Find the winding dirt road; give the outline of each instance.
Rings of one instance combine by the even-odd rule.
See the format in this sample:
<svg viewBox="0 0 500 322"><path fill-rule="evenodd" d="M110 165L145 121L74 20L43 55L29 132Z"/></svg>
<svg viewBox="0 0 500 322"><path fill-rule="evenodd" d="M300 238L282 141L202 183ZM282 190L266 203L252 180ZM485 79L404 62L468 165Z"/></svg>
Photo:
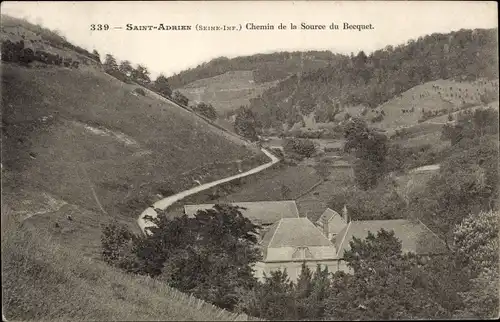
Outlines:
<svg viewBox="0 0 500 322"><path fill-rule="evenodd" d="M148 215L154 218L158 215L154 209L159 209L164 210L174 203L186 197L191 195L230 181L257 173L270 167L279 161L279 159L262 147L261 151L269 157L271 161L245 172L211 182L199 185L195 187L175 194L158 201L141 213L137 221L137 222L143 233L146 233L144 228L153 226L155 225L151 222L143 218Z"/></svg>

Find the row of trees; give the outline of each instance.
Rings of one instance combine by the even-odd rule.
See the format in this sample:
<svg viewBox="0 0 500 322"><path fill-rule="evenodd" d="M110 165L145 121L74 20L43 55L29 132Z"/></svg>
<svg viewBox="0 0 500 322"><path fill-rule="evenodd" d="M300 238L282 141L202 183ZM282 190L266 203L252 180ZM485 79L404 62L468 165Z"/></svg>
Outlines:
<svg viewBox="0 0 500 322"><path fill-rule="evenodd" d="M40 62L44 64L61 66L62 65L66 67L79 68L79 61L67 57L63 57L58 54L54 54L40 49L36 50L30 47L26 47L23 39L15 43L7 39L2 42L1 49L1 60L7 62L19 63L27 65L35 61Z"/></svg>
<svg viewBox="0 0 500 322"><path fill-rule="evenodd" d="M146 67L140 64L137 65L136 68L132 67L131 62L127 60L123 61L118 64L116 60L113 55L107 54L104 60L103 65L105 72L123 81L128 82L136 82L140 84L145 86L150 85L151 81L150 76L149 78L150 73Z"/></svg>
<svg viewBox="0 0 500 322"><path fill-rule="evenodd" d="M50 46L62 49L69 49L89 58L95 62L99 62L99 57L83 48L72 44L62 35L56 30L56 31L45 28L38 24L33 24L22 18L17 18L2 14L2 28L8 27L19 28L19 26L41 37L42 40L50 45Z"/></svg>
<svg viewBox="0 0 500 322"><path fill-rule="evenodd" d="M153 81L151 81L149 71L144 65L139 64L134 68L129 60L122 61L118 64L115 58L111 55L107 53L103 64L104 70L109 74L124 82L130 83L133 82L137 83L161 95L171 99L181 105L188 106L189 102L189 99L179 91L172 91L168 78L161 74ZM200 102L192 107L193 111L208 118L213 121L218 117L215 108L210 104ZM98 52L94 51L95 55L99 56Z"/></svg>

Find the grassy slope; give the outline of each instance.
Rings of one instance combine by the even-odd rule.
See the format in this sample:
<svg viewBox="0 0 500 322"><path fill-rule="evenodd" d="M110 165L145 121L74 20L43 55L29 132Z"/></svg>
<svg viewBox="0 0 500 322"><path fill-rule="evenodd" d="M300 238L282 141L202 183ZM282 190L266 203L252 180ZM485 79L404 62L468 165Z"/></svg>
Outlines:
<svg viewBox="0 0 500 322"><path fill-rule="evenodd" d="M179 107L151 98L132 95L133 86L124 84L104 74L64 69L29 69L5 65L3 72L3 99L4 147L3 162L7 169L14 171L19 184L29 184L53 193L68 201L93 210L101 210L92 191L91 186L105 211L109 213L121 212L133 196L152 193L151 188L162 184L165 189L177 191L192 184L192 178L183 174L203 164L209 169L215 162L230 162L255 156L256 152L230 141L218 130ZM96 129L106 129L108 134L96 133L88 129L89 125ZM236 169L227 164L222 172L233 173ZM34 153L35 159L31 158L29 153Z"/></svg>
<svg viewBox="0 0 500 322"><path fill-rule="evenodd" d="M91 69L27 68L2 63L2 202L12 207L11 219L22 220L31 231L15 228L2 235L4 298L8 298L6 318L61 319L129 320L146 319L174 320L231 319L235 317L227 313L219 313L215 308L192 301L159 282L122 274L98 261L102 225L117 220L134 229L136 217L147 206L133 201L148 199L160 190L178 191L192 186L195 178L204 181L237 173L236 160L243 160L246 168L268 160L260 152L227 135L181 108L155 98L131 95L134 86L121 83L110 76Z"/></svg>
<svg viewBox="0 0 500 322"><path fill-rule="evenodd" d="M212 104L216 109L220 113L237 109L242 105L249 105L250 99L258 96L263 93L266 89L275 85L277 81L258 84L254 82L253 71L231 71L220 75L209 78L201 79L186 85L178 90L194 102L204 102Z"/></svg>
<svg viewBox="0 0 500 322"><path fill-rule="evenodd" d="M438 80L418 85L404 92L400 95L378 106L374 109L367 109L366 115L361 115L363 108L361 105L347 108L336 116L336 120L342 120L346 112L353 116L362 117L370 124L376 127L384 129L392 133L395 129L417 125L422 115L422 108L426 111L434 111L445 109L451 112L455 109L470 108L469 106L481 105L480 96L486 90L491 90L498 85L498 80L484 84L479 80L471 82L464 81L460 82L449 80ZM424 123L442 122L446 122L447 114L443 116L429 119ZM371 119L379 114L383 109L385 116L381 122L371 123ZM413 112L403 112L403 110L411 110L413 107ZM438 86L441 88L438 89L432 86Z"/></svg>
<svg viewBox="0 0 500 322"><path fill-rule="evenodd" d="M9 320L99 320L103 321L116 320L120 321L127 320L133 321L144 320L190 320L194 321L205 320L243 320L246 316L238 316L183 294L154 279L129 275L117 271L103 263L84 257L54 241L49 234L41 232L39 228L26 223L22 227L2 205L2 267L3 315Z"/></svg>

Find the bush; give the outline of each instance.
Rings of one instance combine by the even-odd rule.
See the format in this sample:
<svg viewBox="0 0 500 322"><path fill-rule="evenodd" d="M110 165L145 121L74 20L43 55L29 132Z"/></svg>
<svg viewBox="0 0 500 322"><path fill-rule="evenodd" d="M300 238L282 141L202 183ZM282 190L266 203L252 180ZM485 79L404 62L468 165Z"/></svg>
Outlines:
<svg viewBox="0 0 500 322"><path fill-rule="evenodd" d="M213 120L217 119L217 114L215 109L211 104L207 104L203 102L200 102L200 103L193 107L193 111L194 111L198 114L204 116L213 121Z"/></svg>
<svg viewBox="0 0 500 322"><path fill-rule="evenodd" d="M146 94L144 90L145 89L140 88L136 88L135 87L134 92L142 96L146 96Z"/></svg>
<svg viewBox="0 0 500 322"><path fill-rule="evenodd" d="M372 118L371 121L373 123L380 122L384 119L384 115L382 114L378 114L378 115Z"/></svg>
<svg viewBox="0 0 500 322"><path fill-rule="evenodd" d="M28 64L34 61L34 52L32 49L28 48L24 48L21 52L20 58L19 58L22 63Z"/></svg>
<svg viewBox="0 0 500 322"><path fill-rule="evenodd" d="M189 102L189 99L181 93L179 91L175 91L172 96L172 100L173 100L177 103L184 106L187 106Z"/></svg>
<svg viewBox="0 0 500 322"><path fill-rule="evenodd" d="M284 148L287 153L296 154L297 154L304 157L311 157L316 151L316 147L312 141L308 139L301 139L291 138L293 139L288 139L285 141Z"/></svg>

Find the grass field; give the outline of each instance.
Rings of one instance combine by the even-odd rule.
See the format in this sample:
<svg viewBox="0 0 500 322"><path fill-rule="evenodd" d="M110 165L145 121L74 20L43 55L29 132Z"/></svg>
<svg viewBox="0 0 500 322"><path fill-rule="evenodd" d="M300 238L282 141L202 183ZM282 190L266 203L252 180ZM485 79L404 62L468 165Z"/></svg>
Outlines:
<svg viewBox="0 0 500 322"><path fill-rule="evenodd" d="M263 171L262 175L246 179L237 191L221 198L219 201L224 202L250 201L279 200L288 200L293 199L304 191L318 182L321 178L312 167L297 165L299 166L284 166L268 171ZM286 186L285 191L283 195L282 186Z"/></svg>
<svg viewBox="0 0 500 322"><path fill-rule="evenodd" d="M175 204L169 210L169 216L174 217L179 216L183 214L183 205L188 204L217 203L249 202L262 201L292 200L319 182L321 178L313 167L303 165L293 166L278 163L273 166L252 176L243 178L239 180L222 185L194 195L190 196ZM283 189L284 186L288 187Z"/></svg>
<svg viewBox="0 0 500 322"><path fill-rule="evenodd" d="M297 206L301 215L307 217L314 222L319 219L319 216L325 211L332 196L343 189L353 185L354 182L352 170L349 168L338 167L340 168L330 168L330 174L327 180L322 183L306 194L305 194L296 200ZM335 209L336 211L340 211L340 209Z"/></svg>

